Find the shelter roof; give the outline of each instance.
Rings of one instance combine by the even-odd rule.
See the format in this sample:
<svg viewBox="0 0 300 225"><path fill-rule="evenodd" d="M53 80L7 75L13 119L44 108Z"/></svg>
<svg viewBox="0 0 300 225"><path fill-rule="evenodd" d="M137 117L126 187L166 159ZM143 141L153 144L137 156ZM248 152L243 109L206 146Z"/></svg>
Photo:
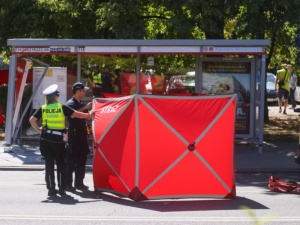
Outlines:
<svg viewBox="0 0 300 225"><path fill-rule="evenodd" d="M13 47L12 54L155 54L228 54L249 54L254 55L265 54L265 47L269 45L270 41L265 39L247 40L239 40L209 39L205 40L185 39L160 40L122 39L44 39L8 39L7 44Z"/></svg>

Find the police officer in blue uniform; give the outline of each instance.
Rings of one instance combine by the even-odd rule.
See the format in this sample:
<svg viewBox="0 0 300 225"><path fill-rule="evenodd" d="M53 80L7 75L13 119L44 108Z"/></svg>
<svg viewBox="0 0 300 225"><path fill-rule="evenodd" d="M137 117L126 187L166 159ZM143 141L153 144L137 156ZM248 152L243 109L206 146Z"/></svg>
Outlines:
<svg viewBox="0 0 300 225"><path fill-rule="evenodd" d="M88 189L88 186L84 185L85 169L87 157L90 151L87 139L87 125L85 119L73 118L68 117L68 141L66 161L66 178L67 182L66 189L67 191L84 190ZM73 97L67 101L66 105L75 110L82 112L88 112L88 110L92 108L92 101L87 104L82 100L85 96L85 92L88 88L84 86L84 84L80 82L76 82L72 87ZM74 187L73 184L73 171L75 175L74 180Z"/></svg>
<svg viewBox="0 0 300 225"><path fill-rule="evenodd" d="M37 131L41 133L40 142L40 150L45 159L45 179L47 186L48 191L48 195L55 195L58 193L61 195L66 195L65 189L66 185L65 178L66 162L66 152L65 143L63 139L65 131L65 117L70 117L85 118L89 119L92 115L92 111L89 113L85 113L79 112L65 105L60 104L58 101L59 96L58 85L54 84L51 85L43 91L43 95L45 95L46 100L46 104L40 108L36 110L29 120L32 127ZM57 167L57 181L59 190L56 189L55 177L54 170L54 166L55 162ZM38 126L37 120L42 119L42 126Z"/></svg>

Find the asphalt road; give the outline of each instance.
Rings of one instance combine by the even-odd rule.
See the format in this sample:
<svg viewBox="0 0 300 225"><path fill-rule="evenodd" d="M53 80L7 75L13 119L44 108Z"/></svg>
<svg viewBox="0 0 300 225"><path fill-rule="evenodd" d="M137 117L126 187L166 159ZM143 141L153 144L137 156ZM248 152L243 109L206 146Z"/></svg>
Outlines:
<svg viewBox="0 0 300 225"><path fill-rule="evenodd" d="M0 171L0 197L1 201L0 208L0 224L24 224L28 225L37 224L49 225L56 224L70 224L74 225L91 224L104 224L108 225L117 224L127 225L131 224L148 225L157 224L161 225L168 224L254 224L254 220L262 220L274 214L275 218L269 218L270 224L300 224L299 207L299 199L300 195L296 195L270 192L267 188L267 180L270 174L252 173L237 174L236 178L237 190L237 198L233 200L213 199L190 199L135 202L125 198L121 198L111 195L93 191L70 193L66 196L60 197L59 195L48 198L44 180L44 171ZM283 173L277 175L283 179L299 181L299 173ZM87 173L85 181L88 186L92 187L92 173ZM250 211L241 209L241 205L249 207ZM253 213L253 217L249 216L249 212Z"/></svg>

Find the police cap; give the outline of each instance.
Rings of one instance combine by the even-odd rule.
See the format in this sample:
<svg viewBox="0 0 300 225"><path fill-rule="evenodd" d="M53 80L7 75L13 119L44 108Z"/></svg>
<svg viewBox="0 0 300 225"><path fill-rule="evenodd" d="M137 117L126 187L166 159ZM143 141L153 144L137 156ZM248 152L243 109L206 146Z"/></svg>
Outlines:
<svg viewBox="0 0 300 225"><path fill-rule="evenodd" d="M58 94L61 92L57 91L58 87L58 85L56 84L52 84L54 85L51 85L48 87L43 91L43 95L48 96L54 94Z"/></svg>
<svg viewBox="0 0 300 225"><path fill-rule="evenodd" d="M84 85L83 83L79 82L78 82L74 84L72 88L72 90L76 90L83 89L88 90L89 88L85 86Z"/></svg>

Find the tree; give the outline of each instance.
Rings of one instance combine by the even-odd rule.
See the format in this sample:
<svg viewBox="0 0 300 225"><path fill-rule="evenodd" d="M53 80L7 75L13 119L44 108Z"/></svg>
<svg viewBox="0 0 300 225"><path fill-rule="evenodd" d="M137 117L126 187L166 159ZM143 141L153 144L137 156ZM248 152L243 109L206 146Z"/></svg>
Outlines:
<svg viewBox="0 0 300 225"><path fill-rule="evenodd" d="M235 36L240 38L263 39L270 39L271 44L268 50L267 67L272 68L282 64L288 60L290 63L294 63L296 59L297 51L295 48L296 31L299 26L299 20L300 6L300 2L296 0L283 0L279 1L257 0L245 0L241 1L240 12L236 19L237 23L236 24Z"/></svg>
<svg viewBox="0 0 300 225"><path fill-rule="evenodd" d="M134 0L129 1L125 0L109 0L111 1L104 2L100 4L96 14L98 16L97 21L97 30L106 30L110 32L110 34L119 39L150 39L157 38L158 34L162 34L166 32L165 22L168 18L170 12L166 11L164 7L157 1L145 0L146 1Z"/></svg>
<svg viewBox="0 0 300 225"><path fill-rule="evenodd" d="M297 53L296 44L295 46L296 31L299 25L299 17L297 16L300 12L300 2L296 0L289 1L285 0L280 1L256 0L245 0L241 1L240 12L236 18L236 29L234 31L234 36L245 39L249 38L254 39L270 39L271 43L267 50L268 54L266 62L266 67L274 73L282 63L293 63L296 61ZM269 121L267 102L265 98L264 120Z"/></svg>
<svg viewBox="0 0 300 225"><path fill-rule="evenodd" d="M107 38L103 31L97 31L96 26L96 17L95 12L98 7L97 1L89 0L28 0L24 1L20 0L2 0L0 3L0 36L1 38L0 43L1 47L8 50L6 40L12 38L93 38Z"/></svg>

